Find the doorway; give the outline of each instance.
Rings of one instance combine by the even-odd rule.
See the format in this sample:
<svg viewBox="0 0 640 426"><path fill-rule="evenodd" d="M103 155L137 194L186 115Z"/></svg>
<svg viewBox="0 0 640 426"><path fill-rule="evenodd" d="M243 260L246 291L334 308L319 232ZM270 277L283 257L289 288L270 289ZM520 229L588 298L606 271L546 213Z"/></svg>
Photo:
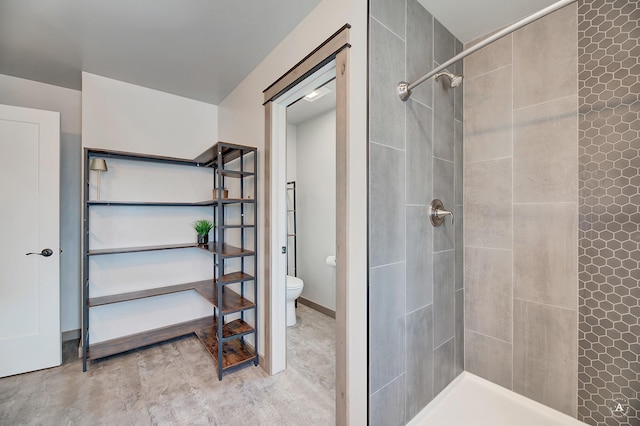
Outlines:
<svg viewBox="0 0 640 426"><path fill-rule="evenodd" d="M292 171L287 165L287 156L288 118L293 114L288 114L290 107L294 115L299 107L294 106L300 102L305 102L304 97L311 93L327 86L336 76L335 67L336 61L332 60L318 69L302 81L294 85L272 102L272 125L274 129L271 186L271 193L273 225L272 229L273 243L271 247L272 253L279 252L279 256L272 256L271 264L271 277L272 287L278 291L273 296L271 306L277 311L280 321L272 324L272 333L279 343L272 353L272 374L286 370L287 292L287 286L286 281L290 271L288 264L297 257L295 252L293 260L288 249L297 250L296 245L289 236L291 233L287 222L291 219L288 210L292 210L291 205L287 205L288 197L287 182L291 181L286 175ZM332 178L333 185L332 192L336 194L335 176ZM335 237L335 225L332 230ZM333 214L335 219L335 208Z"/></svg>
<svg viewBox="0 0 640 426"><path fill-rule="evenodd" d="M286 194L287 263L286 274L300 279L302 287L299 302L335 319L335 289L336 201L335 197L336 179L336 157L335 153L336 115L335 78L314 89L287 107ZM287 310L287 323L292 324L296 319ZM335 68L328 73L334 76Z"/></svg>
<svg viewBox="0 0 640 426"><path fill-rule="evenodd" d="M264 91L266 135L265 158L265 261L268 272L265 276L265 367L272 375L286 369L286 268L286 216L280 213L286 211L286 166L286 107L315 87L319 87L334 78L336 86L336 179L335 183L336 251L336 307L335 311L336 353L335 381L336 397L336 424L347 424L348 381L350 377L347 368L347 282L348 274L347 189L348 115L348 50L349 25L345 26Z"/></svg>
<svg viewBox="0 0 640 426"><path fill-rule="evenodd" d="M335 61L331 61L326 72L322 69L307 79L312 82L294 95L293 103L286 107L286 183L285 198L286 210L281 212L286 222L286 248L287 252L285 285L286 289L286 367L299 373L301 381L316 389L318 402L325 401L328 407L334 408L335 394L335 362L336 332L335 328L336 276L335 252L336 248L336 130Z"/></svg>

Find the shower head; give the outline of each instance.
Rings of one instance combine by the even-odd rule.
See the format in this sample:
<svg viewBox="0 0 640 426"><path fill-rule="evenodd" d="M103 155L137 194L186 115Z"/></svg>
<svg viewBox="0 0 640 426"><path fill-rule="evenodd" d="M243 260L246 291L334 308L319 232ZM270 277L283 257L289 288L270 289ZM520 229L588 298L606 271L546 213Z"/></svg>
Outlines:
<svg viewBox="0 0 640 426"><path fill-rule="evenodd" d="M438 80L441 76L445 76L450 80L449 84L451 88L455 88L456 87L462 83L463 77L462 75L455 75L449 72L445 71L444 71L435 75L435 79Z"/></svg>
<svg viewBox="0 0 640 426"><path fill-rule="evenodd" d="M462 83L463 79L463 75L456 75L451 73L447 71L444 71L434 74L434 70L415 82L411 84L404 81L399 82L396 89L399 97L402 101L406 101L411 97L412 89L432 77L435 77L435 80L437 80L444 75L449 81L449 87L454 88L458 86Z"/></svg>

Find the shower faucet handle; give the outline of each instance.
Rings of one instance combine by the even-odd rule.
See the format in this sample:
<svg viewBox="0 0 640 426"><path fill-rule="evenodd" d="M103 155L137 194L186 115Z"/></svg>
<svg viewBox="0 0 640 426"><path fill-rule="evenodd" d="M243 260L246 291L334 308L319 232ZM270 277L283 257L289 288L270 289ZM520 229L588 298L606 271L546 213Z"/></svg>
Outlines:
<svg viewBox="0 0 640 426"><path fill-rule="evenodd" d="M431 223L434 227L438 227L442 225L444 221L446 216L451 216L451 224L455 223L454 222L454 215L452 211L445 210L442 201L438 199L434 199L429 207L429 214Z"/></svg>

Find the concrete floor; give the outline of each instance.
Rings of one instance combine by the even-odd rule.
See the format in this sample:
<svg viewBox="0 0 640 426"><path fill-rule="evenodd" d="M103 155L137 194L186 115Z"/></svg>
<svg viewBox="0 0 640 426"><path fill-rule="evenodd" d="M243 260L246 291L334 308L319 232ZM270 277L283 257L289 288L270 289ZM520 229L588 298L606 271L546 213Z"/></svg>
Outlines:
<svg viewBox="0 0 640 426"><path fill-rule="evenodd" d="M226 375L219 383L214 362L195 336L189 336L92 362L87 372L83 374L81 362L77 357L77 347L65 344L63 366L0 379L0 425L94 425L98 424L141 425L332 425L335 418L335 320L299 303L297 310L299 324L288 328L288 367L286 371L270 377L259 367L250 366Z"/></svg>

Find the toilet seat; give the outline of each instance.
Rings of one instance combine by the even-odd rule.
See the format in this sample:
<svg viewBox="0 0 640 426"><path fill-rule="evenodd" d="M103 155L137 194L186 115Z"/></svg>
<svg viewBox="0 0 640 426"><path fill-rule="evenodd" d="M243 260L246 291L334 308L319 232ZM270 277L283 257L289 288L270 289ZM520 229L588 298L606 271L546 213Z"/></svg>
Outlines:
<svg viewBox="0 0 640 426"><path fill-rule="evenodd" d="M286 288L292 290L299 289L303 288L304 284L302 280L299 278L287 275L286 278Z"/></svg>

